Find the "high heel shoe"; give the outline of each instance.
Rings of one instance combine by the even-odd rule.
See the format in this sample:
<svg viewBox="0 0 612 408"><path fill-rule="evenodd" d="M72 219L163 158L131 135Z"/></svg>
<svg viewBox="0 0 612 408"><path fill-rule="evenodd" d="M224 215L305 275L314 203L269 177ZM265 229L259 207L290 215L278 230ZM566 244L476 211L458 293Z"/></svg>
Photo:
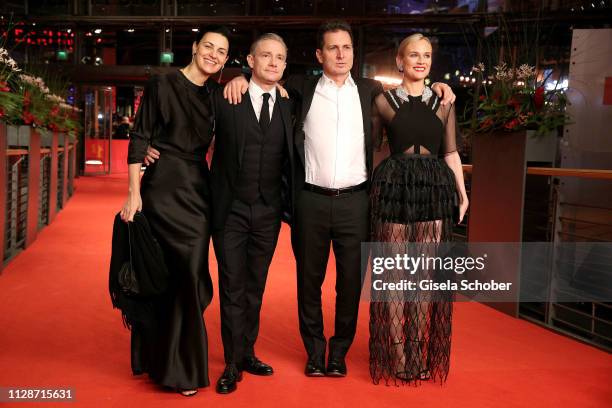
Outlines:
<svg viewBox="0 0 612 408"><path fill-rule="evenodd" d="M182 395L186 397L191 397L197 394L198 392L198 390L197 389L185 390L179 389L178 392Z"/></svg>
<svg viewBox="0 0 612 408"><path fill-rule="evenodd" d="M416 374L405 370L406 357L404 349L404 340L400 340L392 343L392 345L396 347L395 356L395 368L394 377L402 381L408 382L413 380ZM399 348L396 346L400 346Z"/></svg>

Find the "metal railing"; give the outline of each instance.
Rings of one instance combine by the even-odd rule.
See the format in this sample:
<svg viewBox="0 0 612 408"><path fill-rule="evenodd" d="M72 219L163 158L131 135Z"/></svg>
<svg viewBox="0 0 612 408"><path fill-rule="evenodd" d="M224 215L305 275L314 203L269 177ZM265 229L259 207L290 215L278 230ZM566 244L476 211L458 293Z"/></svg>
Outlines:
<svg viewBox="0 0 612 408"><path fill-rule="evenodd" d="M49 224L49 201L50 197L51 169L51 160L50 149L41 149L40 170L41 183L40 184L38 220L38 227L40 229Z"/></svg>
<svg viewBox="0 0 612 408"><path fill-rule="evenodd" d="M0 271L10 259L34 242L40 229L52 222L59 209L57 205L65 206L67 198L74 192L73 184L76 154L76 142L70 140L65 135L47 132L26 126L9 126L0 121Z"/></svg>
<svg viewBox="0 0 612 408"><path fill-rule="evenodd" d="M579 169L528 167L526 177L525 198L523 210L523 242L612 242L612 208L605 206L582 202L571 202L563 199L561 188L564 181L571 179L598 180L612 188L612 171ZM612 352L612 302L520 302L519 309L519 317ZM472 170L472 165L463 165L467 188ZM601 263L601 274L612 268L612 259ZM456 239L461 239L461 235L457 233L458 227L454 230Z"/></svg>
<svg viewBox="0 0 612 408"><path fill-rule="evenodd" d="M75 173L74 175L75 166L73 165L75 158L75 150L74 145L70 145L68 149L68 174L67 181L68 179L67 187L68 197L72 196L74 192L74 181Z"/></svg>
<svg viewBox="0 0 612 408"><path fill-rule="evenodd" d="M580 178L607 183L612 189L612 171L575 169L560 169L530 168L527 175L536 183L549 186L547 193L549 198L544 205L536 206L533 217L540 222L532 224L531 230L537 228L541 230L541 234L535 237L534 241L544 241L560 243L575 242L612 242L612 208L590 204L583 197L582 202L568 202L563 199L563 184L570 179ZM582 302L578 298L576 302L520 303L519 316L609 351L612 351L612 302ZM607 262L602 263L598 270L590 273L607 273L604 269L612 267L612 259ZM525 211L527 215L527 207L535 207L529 204L526 196ZM590 278L585 276L576 276L577 281ZM532 240L533 236L524 236L525 241Z"/></svg>
<svg viewBox="0 0 612 408"><path fill-rule="evenodd" d="M58 165L57 182L58 186L57 191L57 209L59 210L63 208L64 200L64 172L65 170L63 165ZM58 163L64 163L64 158L65 152L63 147L60 147L58 155Z"/></svg>
<svg viewBox="0 0 612 408"><path fill-rule="evenodd" d="M28 156L27 151L18 149L9 151L7 155L7 168L6 221L4 257L3 261L9 260L25 247L26 232L27 228L28 190Z"/></svg>

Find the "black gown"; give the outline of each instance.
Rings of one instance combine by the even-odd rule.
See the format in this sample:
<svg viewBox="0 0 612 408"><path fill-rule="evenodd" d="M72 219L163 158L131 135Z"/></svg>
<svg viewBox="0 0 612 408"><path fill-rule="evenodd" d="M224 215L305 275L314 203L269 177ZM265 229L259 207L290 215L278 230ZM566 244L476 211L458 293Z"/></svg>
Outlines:
<svg viewBox="0 0 612 408"><path fill-rule="evenodd" d="M376 98L375 106L386 128L391 154L374 171L371 190L371 241L384 243L385 249L392 256L403 251L431 252L437 246L430 243L449 241L452 237L453 216L457 210L458 199L454 174L444 160L444 156L457 150L456 143L454 106L440 106L440 100L426 87L423 96L413 97L398 88L383 93ZM452 294L438 296L434 299L427 294L417 290L408 297L402 294L384 292L384 298L373 299L370 305L370 373L375 384L382 380L387 384L419 383L424 380L445 381L449 371L452 306ZM435 270L419 270L416 279L442 279ZM401 271L389 271L391 279L401 279ZM424 243L410 249L403 243Z"/></svg>
<svg viewBox="0 0 612 408"><path fill-rule="evenodd" d="M147 145L151 145L161 151L160 159L147 168L141 181L142 211L148 219L154 236L161 246L171 277L168 293L155 302L155 322L152 326L132 325L132 369L135 374L146 372L158 384L178 389L193 389L209 385L206 329L203 318L203 311L211 301L213 292L208 263L210 207L209 174L205 156L212 138L213 120L209 99L211 91L219 85L209 80L203 87L192 84L181 71L153 77L146 86L130 137L128 163L142 163L146 154Z"/></svg>

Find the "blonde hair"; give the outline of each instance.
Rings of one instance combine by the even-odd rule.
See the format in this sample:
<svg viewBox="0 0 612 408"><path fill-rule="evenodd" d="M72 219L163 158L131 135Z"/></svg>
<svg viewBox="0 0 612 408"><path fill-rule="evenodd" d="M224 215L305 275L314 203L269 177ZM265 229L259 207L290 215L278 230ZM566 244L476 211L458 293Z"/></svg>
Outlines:
<svg viewBox="0 0 612 408"><path fill-rule="evenodd" d="M400 44L398 48L397 55L401 57L402 56L404 51L409 44L418 41L423 40L427 41L430 45L432 45L430 39L422 34L420 33L415 33L405 38Z"/></svg>
<svg viewBox="0 0 612 408"><path fill-rule="evenodd" d="M266 40L273 40L278 42L283 45L284 49L285 47L285 52L288 53L288 48L282 37L274 33L267 33L263 34L254 41L251 46L249 53L254 56L258 45L262 42Z"/></svg>

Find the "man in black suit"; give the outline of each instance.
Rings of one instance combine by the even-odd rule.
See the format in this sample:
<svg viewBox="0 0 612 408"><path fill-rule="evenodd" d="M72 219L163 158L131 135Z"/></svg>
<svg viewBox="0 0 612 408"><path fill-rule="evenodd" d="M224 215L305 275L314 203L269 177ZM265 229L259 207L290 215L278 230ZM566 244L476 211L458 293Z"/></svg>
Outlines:
<svg viewBox="0 0 612 408"><path fill-rule="evenodd" d="M297 266L299 328L308 356L304 374L311 377L331 376L344 377L347 373L345 357L355 336L362 279L361 266L361 243L369 240L369 207L368 184L373 168L373 147L380 136L381 128L372 109L373 99L384 90L378 81L365 78L353 78L350 73L353 63L353 44L351 27L344 22L330 21L319 28L316 56L323 68L323 76L291 76L284 85L296 104L294 187L295 204L292 225L292 244ZM321 302L321 290L332 245L336 260L336 306L334 336L330 339L327 368L325 362L328 345L324 335ZM236 78L226 87L225 94L233 101L238 101L244 86L244 79ZM440 94L444 91L445 102L455 97L448 86L439 83L433 90Z"/></svg>
<svg viewBox="0 0 612 408"><path fill-rule="evenodd" d="M241 380L243 370L256 375L272 375L273 369L255 356L254 345L258 334L262 299L269 266L276 246L280 228L283 205L281 195L283 172L291 167L293 156L292 109L290 100L279 95L276 84L282 77L286 64L287 48L282 38L275 34L268 33L263 35L253 43L247 59L252 71L248 92L239 105L231 105L219 93L213 97L215 116L215 150L211 166L212 216L213 242L218 263L222 335L226 365L225 371L217 383L217 393L230 393L236 389L236 382Z"/></svg>

